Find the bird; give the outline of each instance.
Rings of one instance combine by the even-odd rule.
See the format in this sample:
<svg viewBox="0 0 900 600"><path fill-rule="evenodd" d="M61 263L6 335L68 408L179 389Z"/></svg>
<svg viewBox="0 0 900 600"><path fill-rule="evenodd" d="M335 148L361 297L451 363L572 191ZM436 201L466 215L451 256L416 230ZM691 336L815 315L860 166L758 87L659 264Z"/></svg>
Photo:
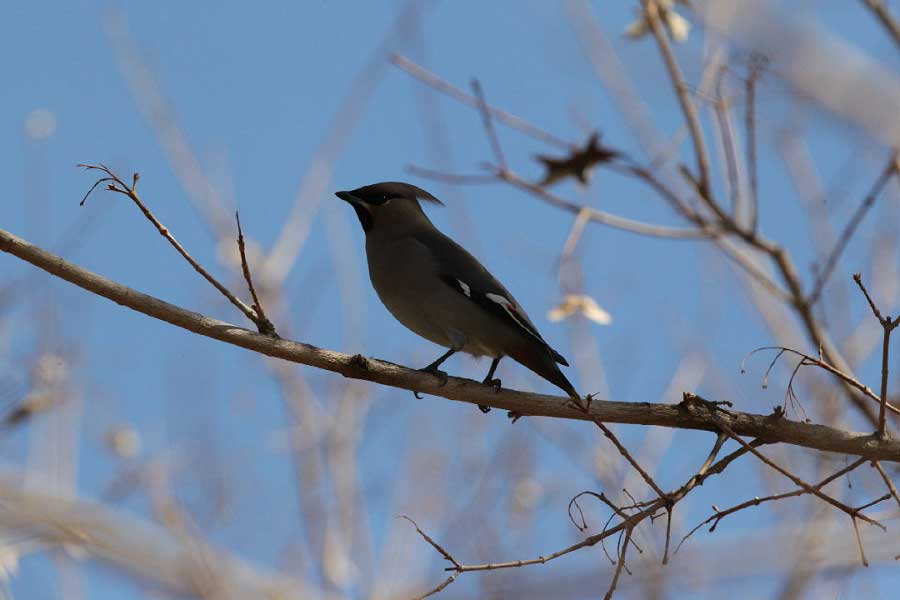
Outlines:
<svg viewBox="0 0 900 600"><path fill-rule="evenodd" d="M391 314L403 325L418 335L448 350L421 370L433 374L446 383L447 375L438 367L457 352L492 358L489 370L482 383L500 389L503 382L494 376L500 360L508 356L564 391L575 401L581 399L558 365L568 366L566 359L546 342L513 295L469 252L437 228L423 210L421 202L443 206L440 200L422 188L404 182L380 182L348 191L339 191L334 194L352 206L365 234L365 246L370 280L379 298ZM479 405L483 413L491 408Z"/></svg>

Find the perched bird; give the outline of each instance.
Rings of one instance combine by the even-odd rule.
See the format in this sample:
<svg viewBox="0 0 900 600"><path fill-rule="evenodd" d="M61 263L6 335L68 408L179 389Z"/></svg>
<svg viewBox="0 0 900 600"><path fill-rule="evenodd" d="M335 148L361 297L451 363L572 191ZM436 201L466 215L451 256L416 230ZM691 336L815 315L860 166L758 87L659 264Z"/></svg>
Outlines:
<svg viewBox="0 0 900 600"><path fill-rule="evenodd" d="M556 364L569 365L564 357L547 344L513 296L467 251L436 228L423 211L420 201L443 205L437 198L417 186L399 182L382 182L347 191L336 192L337 197L349 203L354 209L365 233L369 275L374 288L383 303L396 319L415 333L449 350L422 370L446 380L446 374L437 368L453 354L460 351L476 356L487 356L493 359L483 383L500 388L502 382L493 375L504 355L512 358L577 399L579 395ZM491 409L479 406L484 413Z"/></svg>

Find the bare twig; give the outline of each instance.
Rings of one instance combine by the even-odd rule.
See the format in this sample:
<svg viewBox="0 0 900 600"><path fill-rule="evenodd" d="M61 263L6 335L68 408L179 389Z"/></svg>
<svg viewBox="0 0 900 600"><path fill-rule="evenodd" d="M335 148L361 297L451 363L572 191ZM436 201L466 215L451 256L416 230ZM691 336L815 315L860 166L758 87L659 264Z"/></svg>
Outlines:
<svg viewBox="0 0 900 600"><path fill-rule="evenodd" d="M107 175L94 184L83 198L81 204L85 203L89 194L102 182L109 182L106 189L126 196L137 206L148 220L155 226L158 231L198 273L210 283L251 321L256 322L256 315L253 310L233 294L198 263L174 237L168 229L154 215L141 200L136 191L136 186L140 178L138 173L134 173L132 182L130 186L108 167L102 163L98 165L88 164L79 164L78 166L90 170L99 170Z"/></svg>
<svg viewBox="0 0 900 600"><path fill-rule="evenodd" d="M758 215L759 211L758 198L758 175L756 154L757 150L755 117L756 105L756 85L767 62L763 55L755 54L751 56L750 70L745 82L745 107L744 120L746 144L746 154L749 188L749 204L748 227L751 232L756 232L758 225Z"/></svg>
<svg viewBox="0 0 900 600"><path fill-rule="evenodd" d="M660 21L659 8L655 0L644 0L644 8L647 20L661 53L677 96L692 138L698 173L698 186L701 197L708 200L711 205L717 207L711 198L709 170L709 157L699 118L695 107L689 95L689 91L682 72L676 60L667 36Z"/></svg>
<svg viewBox="0 0 900 600"><path fill-rule="evenodd" d="M883 0L863 0L872 13L876 16L886 30L892 37L896 45L900 48L900 26L888 9Z"/></svg>
<svg viewBox="0 0 900 600"><path fill-rule="evenodd" d="M867 516L860 514L854 509L824 493L804 481L786 469L780 466L757 450L734 433L730 426L721 419L713 412L711 412L714 418L720 421L722 425L722 429L733 439L746 448L766 465L784 476L800 487L807 493L813 494L822 500L847 514L853 518L858 518L876 526L885 531L887 530L881 523Z"/></svg>
<svg viewBox="0 0 900 600"><path fill-rule="evenodd" d="M471 81L471 86L477 101L478 107L482 117L484 128L490 143L496 160L502 170L505 171L509 169L498 137L493 125L491 113L486 102L481 84L476 78Z"/></svg>
<svg viewBox="0 0 900 600"><path fill-rule="evenodd" d="M479 107L477 98L454 86L405 57L399 54L393 54L390 60L396 66L434 89L450 96L462 103L475 108ZM488 105L487 108L491 115L500 122L529 136L536 140L568 150L573 149L575 145L537 127L518 117L500 109Z"/></svg>
<svg viewBox="0 0 900 600"><path fill-rule="evenodd" d="M878 461L872 461L872 465L878 472L889 491L891 496L893 497L900 507L900 496L895 486L888 476L884 469Z"/></svg>
<svg viewBox="0 0 900 600"><path fill-rule="evenodd" d="M278 337L273 324L266 316L261 303L257 295L252 279L248 262L246 256L245 245L240 220L239 214L236 210L235 214L238 231L238 246L241 259L243 275L247 284L253 300L253 308L256 317L254 321L257 325L260 333L273 336Z"/></svg>
<svg viewBox="0 0 900 600"><path fill-rule="evenodd" d="M523 179L511 171L495 170L496 176L505 181L536 196L552 205L562 208L575 214L579 214L584 210L588 211L590 220L616 228L647 236L675 239L699 239L712 237L716 234L712 230L704 229L681 229L649 224L621 217L596 209L577 204L552 193L541 187Z"/></svg>
<svg viewBox="0 0 900 600"><path fill-rule="evenodd" d="M738 218L739 210L742 204L743 192L739 169L739 164L732 120L730 102L726 97L723 83L728 69L727 65L722 64L717 75L717 96L713 103L714 111L717 118L720 140L725 158L731 203L732 218Z"/></svg>
<svg viewBox="0 0 900 600"><path fill-rule="evenodd" d="M880 392L880 407L877 432L880 438L887 437L886 424L886 411L889 407L887 395L887 389L889 377L889 353L891 332L900 325L900 317L892 319L889 315L883 316L871 297L862 281L860 273L854 273L853 278L867 300L874 315L881 325L883 329L882 364L882 370Z"/></svg>
<svg viewBox="0 0 900 600"><path fill-rule="evenodd" d="M607 592L604 596L605 600L611 600L615 591L618 581L625 564L625 559L628 546L631 539L632 532L632 528L626 528L624 535L624 540L621 545L621 548L613 577Z"/></svg>
<svg viewBox="0 0 900 600"><path fill-rule="evenodd" d="M726 509L713 508L716 512L691 530L683 537L675 550L676 554L683 544L698 530L707 524L712 523L709 532L713 532L724 518L739 511L765 503L800 496L810 493L805 489L799 488L792 491L763 497L757 497ZM864 463L866 459L859 459L824 479L812 487L819 490L832 481L854 470Z"/></svg>
<svg viewBox="0 0 900 600"><path fill-rule="evenodd" d="M405 515L400 515L400 517L410 522L419 534L447 560L452 563L454 567L459 568L460 564L442 547L429 536L421 530L415 521L411 518Z"/></svg>
<svg viewBox="0 0 900 600"><path fill-rule="evenodd" d="M809 294L808 303L811 305L815 304L821 296L822 292L840 257L865 215L872 206L883 188L892 175L897 174L898 164L898 156L893 152L885 167L860 205L854 213L839 236L834 248L828 256L821 271L818 276L813 291Z"/></svg>
<svg viewBox="0 0 900 600"><path fill-rule="evenodd" d="M881 402L881 398L873 392L870 388L859 381L852 376L840 370L834 366L823 360L793 349L781 346L768 346L755 349L748 354L741 363L741 369L744 370L746 360L751 356L759 352L767 350L777 350L778 352L766 372L767 376L769 372L777 361L779 357L785 353L796 355L802 359L800 365L816 366L824 370L833 375L846 384L859 391L865 396L876 402ZM887 409L896 414L900 414L900 409L890 404L887 404Z"/></svg>

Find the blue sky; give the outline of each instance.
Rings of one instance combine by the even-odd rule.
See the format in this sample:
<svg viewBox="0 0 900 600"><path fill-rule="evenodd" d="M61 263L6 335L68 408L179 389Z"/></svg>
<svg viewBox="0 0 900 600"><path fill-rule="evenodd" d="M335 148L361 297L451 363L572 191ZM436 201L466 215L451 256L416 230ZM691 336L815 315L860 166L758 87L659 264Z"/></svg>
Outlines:
<svg viewBox="0 0 900 600"><path fill-rule="evenodd" d="M611 326L553 324L544 315L560 298L555 266L573 217L503 184L454 188L407 174L409 164L474 174L493 156L477 112L428 90L392 65L370 69L371 97L355 96L359 117L339 112L358 74L387 50L401 52L461 88L477 76L489 101L565 139L581 142L592 128L602 131L605 142L644 159L608 94L594 76L562 7L546 2L448 2L419 4L418 34L390 33L403 6L395 2L294 2L250 7L245 3L61 3L36 1L8 6L0 30L4 90L0 94L0 162L6 182L0 226L106 276L179 305L246 325L177 255L122 197L96 192L83 208L77 204L95 177L74 167L80 162L106 162L124 174L141 171L140 190L149 206L198 260L244 292L218 261L223 252L174 170L172 155L122 71L130 47L149 68L188 146L227 208L240 210L245 234L267 250L275 243L315 156L336 126L348 128L321 189L301 209L310 220L310 233L285 281L288 313L302 342L416 366L427 364L441 351L401 328L382 307L368 284L360 229L352 212L331 193L381 180L409 180L443 197L448 208L429 210L437 225L469 247L515 294L548 340L568 357L575 327L598 349L609 394L615 400L676 402L679 396L661 396L684 357L695 351L709 363L700 392L731 395L740 411L767 412L783 399L783 378L764 391L758 385L765 358L749 376L737 376L742 355L773 340L732 271L708 245L645 238L590 225L580 245L585 290L614 316ZM145 457L202 447L241 474L235 520L207 531L213 541L250 560L276 567L297 523L290 461L279 447L285 416L277 390L259 358L142 317L1 257L0 278L21 278L25 297L15 305L3 337L11 376L46 343L72 350L80 399L78 490L87 498L99 498L118 466L102 444L105 430L123 422L140 432ZM881 167L886 151L860 133L801 102L784 84L770 77L760 90L762 230L788 245L807 282L813 254L803 210L772 140L799 121L828 192L828 213L843 224ZM380 540L390 518L386 484L421 427L452 462L467 454L460 428L475 408L431 398L415 403L408 393L373 387L358 455L364 483L375 490L370 516L373 535ZM673 135L682 119L652 40L628 41L621 34L633 17L632 3L596 2L592 7L663 133ZM531 449L535 476L559 481L560 497L547 500L527 549L546 552L572 539L571 525L564 520L566 497L599 484L581 465L590 461L537 441ZM562 183L560 194L630 218L671 225L681 224L645 187L602 170L587 191ZM897 50L857 3L801 3L791 9L815 11L818 22L895 69ZM51 559L31 557L10 585L15 598L61 598L62 580ZM660 462L666 485L678 485L704 455L710 436L679 432ZM726 504L762 493L758 471L748 468L741 480L704 490L706 503L686 507L685 526L701 520L710 501ZM502 126L498 132L510 165L527 179L541 176L533 155L555 150ZM85 598L141 598L140 588L105 569L88 568L82 587ZM527 422L516 434L496 411L479 425L487 461L509 440L539 435ZM843 594L895 585L897 576L877 567L836 579ZM515 387L551 392L550 386L506 360L498 375ZM6 463L23 466L30 454L29 431L18 431L1 445ZM702 35L697 31L679 53L690 81L697 81ZM873 240L882 221L897 216L896 192L860 230L860 240ZM867 243L852 245L835 278L868 268ZM324 398L341 383L336 376L298 367ZM747 596L770 594L780 580L764 574L748 578ZM449 371L480 379L487 364L455 358ZM761 512L734 519L733 539L772 517ZM558 565L559 573L586 572L597 552ZM572 370L577 386L599 385L604 376ZM44 126L38 140L25 134L29 116ZM624 438L639 444L645 431L623 427ZM854 295L849 301L856 323L865 308ZM877 382L877 365L861 365L862 376ZM146 503L131 499L124 507L146 514ZM429 571L435 584L442 575L436 560ZM609 574L597 571L598 586Z"/></svg>

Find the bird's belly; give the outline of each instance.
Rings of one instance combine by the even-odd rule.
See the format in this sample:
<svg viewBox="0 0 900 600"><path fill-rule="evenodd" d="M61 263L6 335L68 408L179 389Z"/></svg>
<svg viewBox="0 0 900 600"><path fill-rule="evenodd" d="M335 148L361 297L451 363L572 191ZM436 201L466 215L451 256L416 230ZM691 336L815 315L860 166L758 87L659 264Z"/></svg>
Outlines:
<svg viewBox="0 0 900 600"><path fill-rule="evenodd" d="M478 356L500 356L507 353L482 339L482 332L491 330L492 324L487 314L455 290L445 287L430 290L425 286L417 286L415 279L394 278L394 284L399 280L405 284L399 290L394 286L380 285L372 278L377 293L383 304L399 322L418 335L436 344Z"/></svg>

